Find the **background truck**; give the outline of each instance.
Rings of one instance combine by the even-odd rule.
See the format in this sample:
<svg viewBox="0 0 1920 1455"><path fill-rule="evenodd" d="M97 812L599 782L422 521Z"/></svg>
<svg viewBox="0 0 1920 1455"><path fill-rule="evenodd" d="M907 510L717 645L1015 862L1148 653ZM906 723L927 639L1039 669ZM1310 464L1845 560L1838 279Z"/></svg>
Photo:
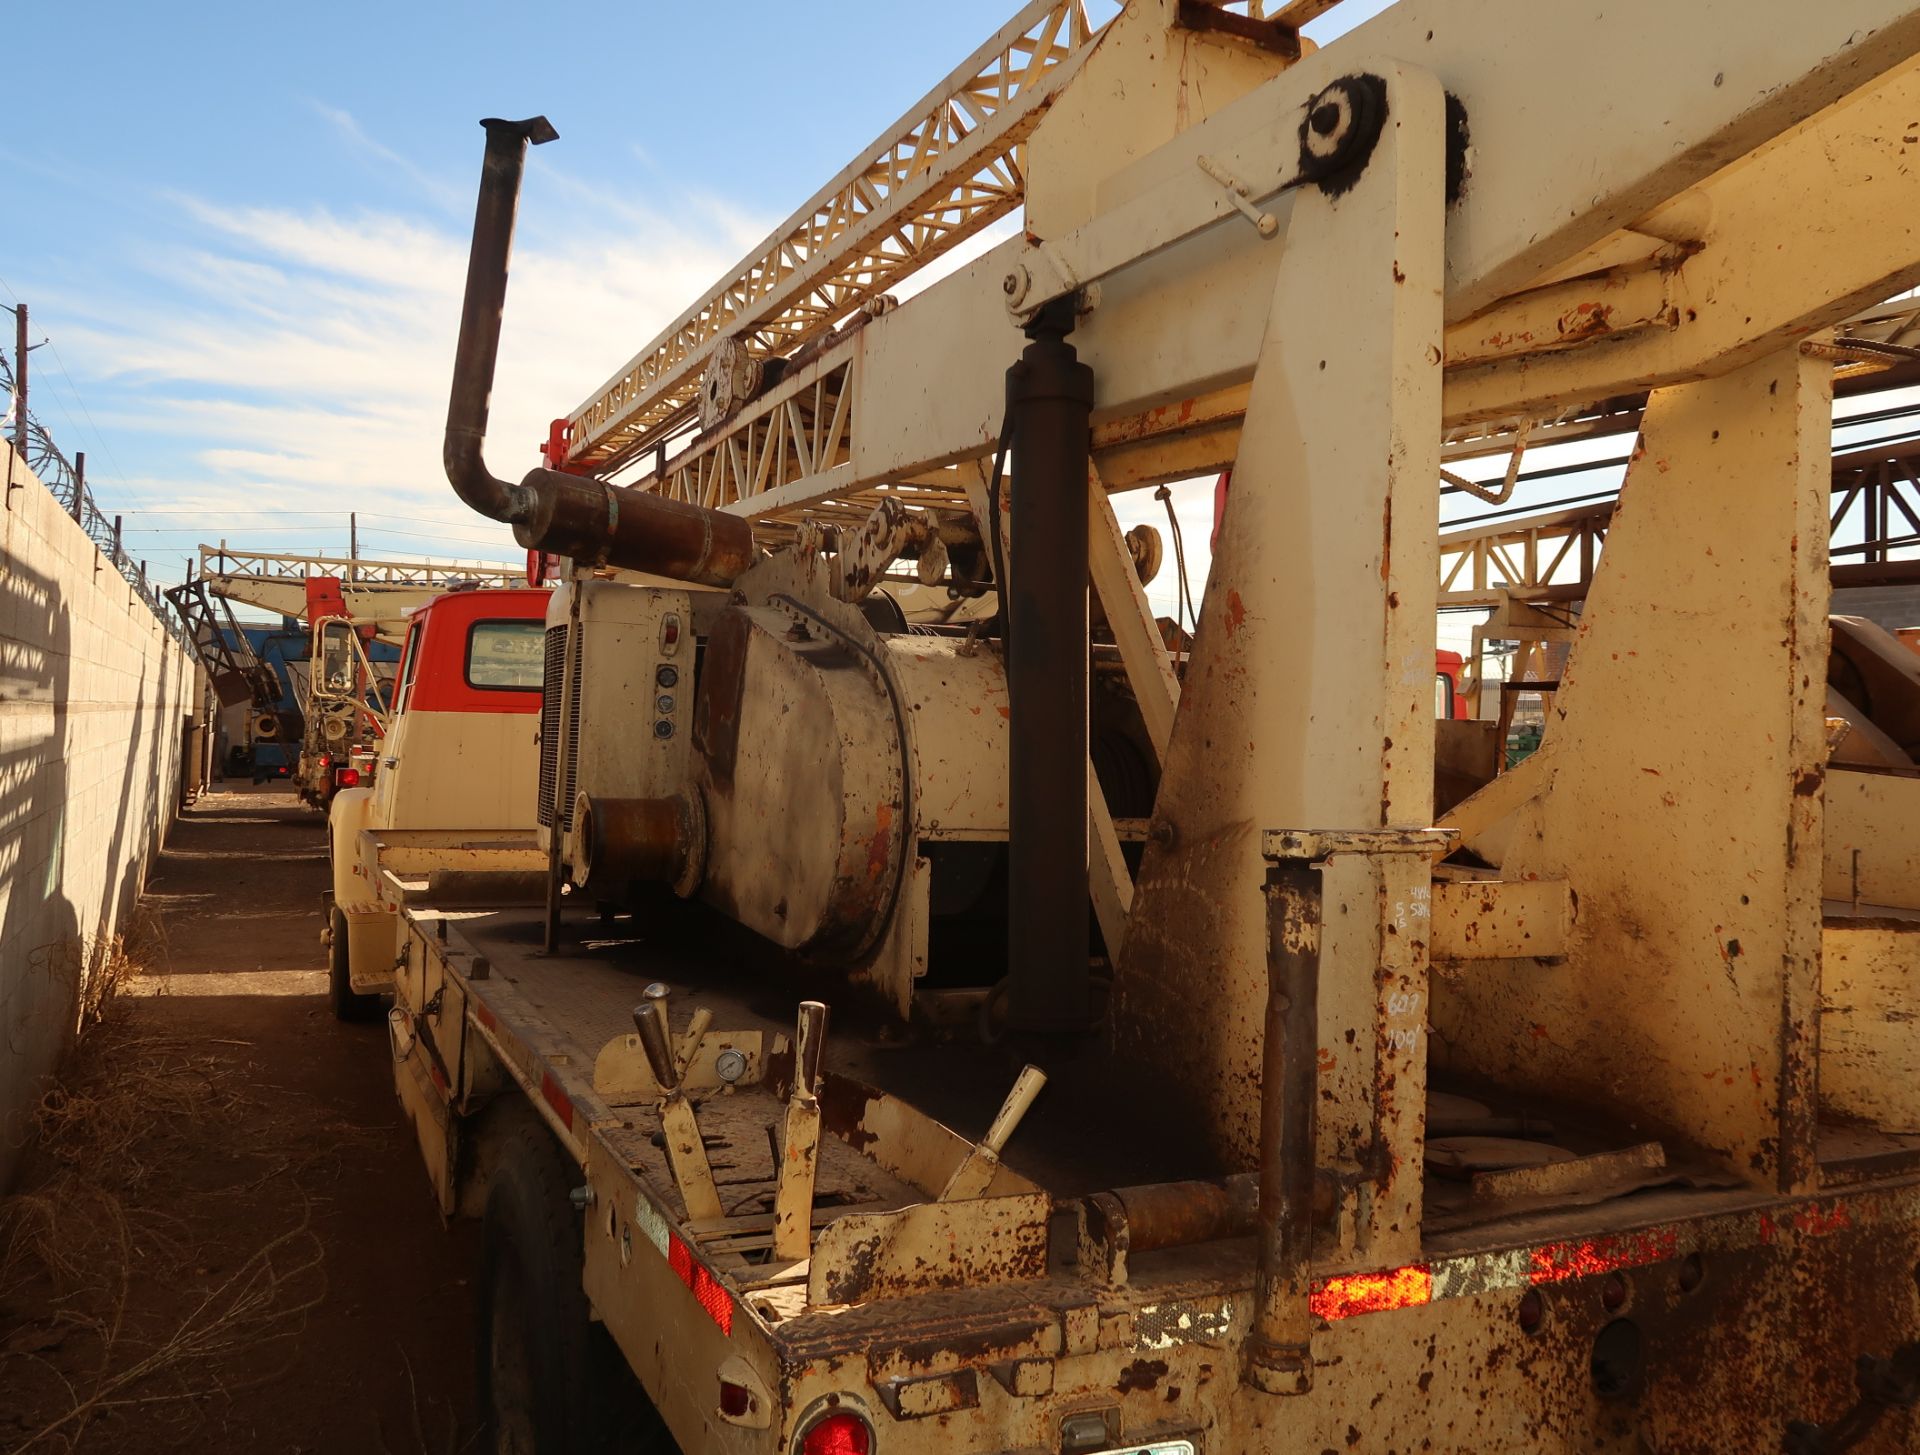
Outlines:
<svg viewBox="0 0 1920 1455"><path fill-rule="evenodd" d="M388 875L460 874L509 866L535 871L543 865L532 839L537 765L536 725L541 707L542 641L548 590L486 588L442 594L412 613L402 651L392 711L372 787L343 787L334 796L327 825L334 885L326 905L331 1004L341 1019L365 1019L376 1013L380 994L391 985L401 932L397 912L402 892Z"/></svg>
<svg viewBox="0 0 1920 1455"><path fill-rule="evenodd" d="M521 167L549 123L490 121L444 454L456 492L562 566L543 652L545 909L408 894L390 1024L398 1086L444 1211L484 1221L480 1377L490 1450L669 1449L786 1455L1202 1455L1359 1449L1684 1455L1913 1450L1920 1374L1920 1121L1912 1024L1920 975L1920 797L1908 665L1828 620L1832 379L1897 357L1847 331L1855 310L1920 283L1910 131L1920 99L1920 10L1907 0L1722 8L1405 0L1317 51L1294 28L1319 1L1274 10L1135 0L1097 31L1074 0L1034 0L553 431L545 462L515 483L490 473L482 449ZM1440 803L1434 665L1442 440L1477 431L1492 451L1628 395L1641 437L1576 623L1540 751ZM1167 651L1108 495L1232 468L1234 477L1191 650ZM966 624L915 630L873 600L898 575L978 605ZM917 269L1017 209L1019 232L899 302ZM1651 35L1627 74L1594 60Z"/></svg>

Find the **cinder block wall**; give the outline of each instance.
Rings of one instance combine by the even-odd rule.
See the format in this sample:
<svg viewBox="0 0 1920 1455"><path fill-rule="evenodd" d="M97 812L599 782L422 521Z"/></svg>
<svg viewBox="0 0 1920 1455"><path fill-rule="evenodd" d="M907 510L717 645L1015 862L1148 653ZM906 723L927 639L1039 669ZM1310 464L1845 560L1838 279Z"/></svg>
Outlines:
<svg viewBox="0 0 1920 1455"><path fill-rule="evenodd" d="M32 1106L75 1031L80 997L113 938L123 930L177 804L183 720L190 710L195 675L189 659L148 607L6 444L0 444L10 487L0 519L0 1189L12 1182Z"/></svg>
<svg viewBox="0 0 1920 1455"><path fill-rule="evenodd" d="M1832 609L1835 614L1862 616L1890 631L1920 626L1920 586L1902 585L1893 586L1841 588L1834 591Z"/></svg>

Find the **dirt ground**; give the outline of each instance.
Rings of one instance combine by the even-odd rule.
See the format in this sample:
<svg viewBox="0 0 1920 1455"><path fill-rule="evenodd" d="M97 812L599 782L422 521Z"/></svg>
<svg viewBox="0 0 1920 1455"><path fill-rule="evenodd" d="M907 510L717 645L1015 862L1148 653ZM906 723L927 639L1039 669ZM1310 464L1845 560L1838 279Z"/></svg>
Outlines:
<svg viewBox="0 0 1920 1455"><path fill-rule="evenodd" d="M399 1455L453 1455L473 1442L471 1280L478 1259L471 1228L443 1229L392 1091L384 1026L337 1024L326 1007L319 896L329 881L321 819L285 792L241 787L208 795L181 817L149 881L144 928L129 950L143 966L80 1045L50 1106L47 1139L0 1215L0 1451L386 1452Z"/></svg>

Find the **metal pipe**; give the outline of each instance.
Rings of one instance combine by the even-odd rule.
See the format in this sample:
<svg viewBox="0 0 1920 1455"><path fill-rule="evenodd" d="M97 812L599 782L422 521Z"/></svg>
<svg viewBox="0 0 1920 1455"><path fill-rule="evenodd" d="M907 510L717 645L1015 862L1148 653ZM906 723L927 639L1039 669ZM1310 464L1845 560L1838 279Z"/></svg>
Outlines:
<svg viewBox="0 0 1920 1455"><path fill-rule="evenodd" d="M684 898L699 885L705 854L705 825L699 798L692 791L663 797L639 799L596 797L581 792L576 799L574 821L580 847L580 862L575 865L583 890L617 899L631 893L637 883L658 883L670 886Z"/></svg>
<svg viewBox="0 0 1920 1455"><path fill-rule="evenodd" d="M1070 1033L1085 1030L1091 1018L1088 925L1089 551L1088 479L1094 376L1065 339L1076 321L1072 296L1042 307L1025 329L1030 343L1008 373L1008 409L1012 419L1010 531L1015 555L1032 569L1009 569L1007 665L1011 725L1009 759L1009 1026L1018 1033Z"/></svg>
<svg viewBox="0 0 1920 1455"><path fill-rule="evenodd" d="M29 317L27 305L23 301L15 307L16 327L16 341L14 374L15 390L14 447L22 468L27 464L29 430L28 397L29 353Z"/></svg>
<svg viewBox="0 0 1920 1455"><path fill-rule="evenodd" d="M557 132L543 115L520 121L483 118L486 140L443 446L443 462L451 485L466 503L481 514L512 524L527 518L532 504L526 492L492 475L484 465L483 450L506 291L513 232L527 147L557 140Z"/></svg>
<svg viewBox="0 0 1920 1455"><path fill-rule="evenodd" d="M527 148L557 139L557 133L544 116L518 121L483 119L487 137L443 445L443 466L456 493L477 512L512 526L519 545L578 560L641 570L699 584L728 586L756 557L750 524L743 518L548 468L534 468L516 486L491 474L484 463L484 447L517 207Z"/></svg>
<svg viewBox="0 0 1920 1455"><path fill-rule="evenodd" d="M1244 1349L1248 1381L1270 1394L1301 1394L1312 1389L1310 1263L1316 1166L1315 1125L1322 888L1320 868L1308 859L1289 857L1270 863L1267 880L1269 949L1260 1114L1259 1239L1253 1327Z"/></svg>
<svg viewBox="0 0 1920 1455"><path fill-rule="evenodd" d="M1125 1217L1129 1251L1137 1253L1248 1236L1259 1230L1259 1173L1237 1173L1218 1180L1196 1180L1115 1188L1110 1195L1117 1200ZM1341 1188L1337 1174L1317 1169L1313 1186L1311 1215L1316 1224L1330 1224L1338 1213Z"/></svg>

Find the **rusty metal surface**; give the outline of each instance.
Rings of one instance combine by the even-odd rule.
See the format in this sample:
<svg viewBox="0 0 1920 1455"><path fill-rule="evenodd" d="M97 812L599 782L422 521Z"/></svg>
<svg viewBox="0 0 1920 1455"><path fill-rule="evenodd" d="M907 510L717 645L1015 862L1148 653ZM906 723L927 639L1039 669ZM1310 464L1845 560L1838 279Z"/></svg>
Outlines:
<svg viewBox="0 0 1920 1455"><path fill-rule="evenodd" d="M660 798L596 798L582 792L577 799L574 817L583 849L576 867L582 889L605 899L625 899L637 883L658 883L688 892L696 884L705 849L704 816L691 792L683 792Z"/></svg>
<svg viewBox="0 0 1920 1455"><path fill-rule="evenodd" d="M1500 958L1552 958L1564 953L1573 918L1572 888L1564 879L1506 880L1474 877L1433 884L1430 954L1437 964Z"/></svg>
<svg viewBox="0 0 1920 1455"><path fill-rule="evenodd" d="M812 1305L839 1305L902 1297L934 1290L985 1287L998 1283L1032 1281L1044 1275L1051 1201L1043 1193L915 1205L893 1213L848 1215L831 1223L815 1240L807 1294Z"/></svg>
<svg viewBox="0 0 1920 1455"><path fill-rule="evenodd" d="M1504 879L1565 878L1578 900L1564 956L1556 962L1485 962L1436 988L1432 1022L1447 1065L1472 1067L1507 1084L1614 1108L1674 1148L1693 1145L1757 1185L1803 1189L1815 1184L1815 1085L1822 864L1819 809L1826 748L1821 719L1824 697L1827 377L1791 352L1718 380L1655 394L1557 697L1546 746L1523 766L1534 786L1553 785L1508 816L1514 826L1497 858Z"/></svg>
<svg viewBox="0 0 1920 1455"><path fill-rule="evenodd" d="M797 1412L831 1391L867 1400L891 1449L1042 1448L1062 1409L1111 1408L1123 1442L1178 1424L1204 1436L1203 1449L1239 1450L1304 1439L1341 1450L1352 1428L1365 1446L1619 1455L1722 1455L1791 1418L1830 1418L1849 1404L1853 1355L1890 1346L1920 1315L1910 1278L1887 1276L1920 1261L1912 1190L1781 1205L1748 1192L1666 1190L1600 1208L1544 1213L1454 1232L1421 1261L1428 1303L1327 1317L1334 1298L1365 1311L1366 1288L1315 1267L1315 1393L1291 1400L1282 1426L1234 1378L1252 1307L1254 1244L1245 1237L1136 1255L1127 1287L1103 1290L1066 1276L907 1293L828 1313L763 1314L757 1291L733 1293L732 1335L726 1337L632 1222L635 1197L668 1181L647 1108L625 1108L589 1136L590 1173L606 1198L588 1214L589 1286L596 1305L649 1383L692 1358L746 1357L773 1393L775 1435L790 1439ZM859 1199L893 1188L906 1203L928 1194L891 1181L872 1154L926 1140L909 1107L826 1078L821 1191ZM775 1089L756 1088L700 1101L717 1184L746 1196L771 1189L775 1170L765 1132L783 1108ZM504 1009L538 999L557 1011L559 987L582 980L633 981L591 957L545 963L482 931L469 932L495 968L475 989ZM1600 1396L1592 1382L1594 1340L1621 1316L1639 1324L1646 1353L1644 1389L1626 1398ZM760 1258L772 1232L770 1210L700 1235L723 1285L754 1282L752 1270L725 1260ZM897 1421L887 1408L890 1380L915 1388L944 1415ZM682 1396L679 1431L712 1417L698 1390ZM1546 1313L1539 1333L1520 1327L1520 1306L1538 1288ZM1781 1347L1798 1350L1795 1379L1769 1379ZM543 1033L535 1021L499 1029L517 1044ZM950 1397L972 1374L978 1405ZM1911 1432L1897 1428L1879 1452L1902 1450ZM1608 1307L1617 1273L1627 1302Z"/></svg>

